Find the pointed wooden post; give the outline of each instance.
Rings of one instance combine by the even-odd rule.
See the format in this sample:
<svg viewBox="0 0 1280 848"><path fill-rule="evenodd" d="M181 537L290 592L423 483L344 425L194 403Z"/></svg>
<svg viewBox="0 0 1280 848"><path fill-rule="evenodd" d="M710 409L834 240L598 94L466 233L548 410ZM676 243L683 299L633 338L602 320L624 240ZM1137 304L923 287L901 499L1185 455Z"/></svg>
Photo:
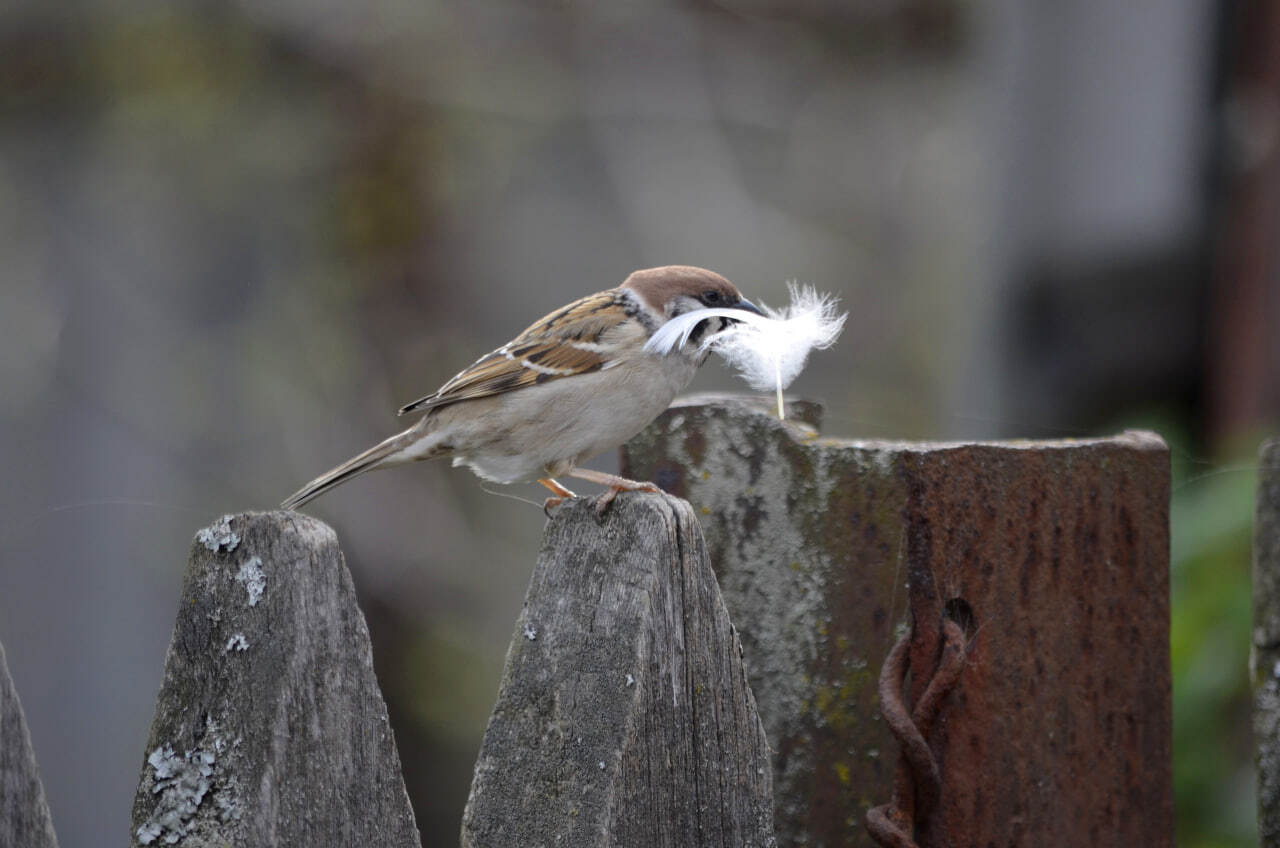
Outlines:
<svg viewBox="0 0 1280 848"><path fill-rule="evenodd" d="M4 649L0 644L0 846L21 846L25 848L57 848L57 842L22 708L8 670Z"/></svg>
<svg viewBox="0 0 1280 848"><path fill-rule="evenodd" d="M229 515L197 534L183 583L181 601L133 810L132 845L256 845L421 847L385 708L373 671L368 632L332 529L297 512Z"/></svg>
<svg viewBox="0 0 1280 848"><path fill-rule="evenodd" d="M699 525L687 503L662 495L622 495L601 524L590 502L575 499L554 512L511 643L497 703L487 728L463 822L463 848L508 848L514 846L673 848L763 848L774 845L769 752L742 665L740 647L709 566Z"/></svg>

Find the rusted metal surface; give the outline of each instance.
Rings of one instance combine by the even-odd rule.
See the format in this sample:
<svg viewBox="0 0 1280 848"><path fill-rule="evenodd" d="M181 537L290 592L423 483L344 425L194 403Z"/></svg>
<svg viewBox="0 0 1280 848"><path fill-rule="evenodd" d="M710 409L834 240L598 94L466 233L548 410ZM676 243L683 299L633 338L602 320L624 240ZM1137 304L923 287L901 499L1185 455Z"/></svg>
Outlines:
<svg viewBox="0 0 1280 848"><path fill-rule="evenodd" d="M917 821L926 821L936 808L942 789L942 774L927 739L942 702L959 680L965 664L966 638L959 624L948 619L943 626L944 639L943 652L918 704L910 711L905 702L904 684L909 668L910 634L904 635L893 648L885 662L880 675L879 693L882 713L901 750L891 803L870 809L867 815L867 827L871 835L880 845L889 848L917 848L913 838Z"/></svg>
<svg viewBox="0 0 1280 848"><path fill-rule="evenodd" d="M775 755L775 817L780 845L875 845L864 823L867 812L893 795L898 744L879 712L876 681L895 641L909 631L908 665L907 704L920 705L944 647L944 621L955 620L966 632L966 659L957 685L939 700L932 729L923 735L940 770L938 801L926 817L912 795L911 837L918 845L1170 845L1172 837L1170 670L1168 648L1168 453L1159 438L1142 432L1095 440L977 444L854 442L822 438L800 418L816 421L814 408L797 409L782 423L748 399L698 398L675 406L624 449L624 475L653 481L691 501L703 522L714 568L742 642L752 684Z"/></svg>

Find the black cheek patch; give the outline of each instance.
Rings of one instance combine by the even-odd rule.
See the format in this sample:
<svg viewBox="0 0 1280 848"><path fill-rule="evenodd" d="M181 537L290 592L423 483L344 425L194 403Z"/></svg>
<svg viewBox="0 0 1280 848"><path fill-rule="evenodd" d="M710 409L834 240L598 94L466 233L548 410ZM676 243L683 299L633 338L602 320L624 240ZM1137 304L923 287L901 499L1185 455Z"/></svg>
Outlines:
<svg viewBox="0 0 1280 848"><path fill-rule="evenodd" d="M713 318L709 318L698 323L690 334L689 338L689 342L695 344L700 344L702 340L708 333L708 331L717 332L724 327L724 319ZM717 324L713 331L713 324Z"/></svg>

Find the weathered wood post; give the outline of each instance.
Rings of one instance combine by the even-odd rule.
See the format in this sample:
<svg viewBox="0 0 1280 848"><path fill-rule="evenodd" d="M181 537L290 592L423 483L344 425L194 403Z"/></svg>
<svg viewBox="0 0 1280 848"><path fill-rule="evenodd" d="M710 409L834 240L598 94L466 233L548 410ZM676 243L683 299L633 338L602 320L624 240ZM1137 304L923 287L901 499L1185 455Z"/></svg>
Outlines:
<svg viewBox="0 0 1280 848"><path fill-rule="evenodd" d="M57 848L57 841L22 709L8 669L4 649L0 644L0 846L20 846L24 848Z"/></svg>
<svg viewBox="0 0 1280 848"><path fill-rule="evenodd" d="M865 823L874 807L881 826L896 830L881 845L1172 845L1171 698L1169 649L1168 452L1158 436L1136 432L1109 439L971 444L856 442L819 438L815 408L798 404L783 423L752 399L714 397L680 401L624 449L623 474L649 480L690 501L698 512L730 615L740 631L748 674L774 751L776 822L779 845L875 845ZM939 688L943 666L959 676ZM906 744L901 762L891 722Z"/></svg>
<svg viewBox="0 0 1280 848"><path fill-rule="evenodd" d="M741 662L741 649L712 575L698 523L687 503L662 495L631 495L618 498L601 524L589 502L571 500L553 513L508 654L499 694L484 739L462 825L463 848L630 846L634 848L756 848L773 845L770 755Z"/></svg>
<svg viewBox="0 0 1280 848"><path fill-rule="evenodd" d="M1254 733L1257 750L1259 835L1262 846L1280 846L1280 440L1270 440L1261 447L1259 455L1253 546L1253 632L1252 677L1254 692Z"/></svg>
<svg viewBox="0 0 1280 848"><path fill-rule="evenodd" d="M421 847L385 708L373 671L368 633L332 529L298 513L274 512L228 516L197 534L184 580L179 611L133 809L132 845L235 846L263 845Z"/></svg>

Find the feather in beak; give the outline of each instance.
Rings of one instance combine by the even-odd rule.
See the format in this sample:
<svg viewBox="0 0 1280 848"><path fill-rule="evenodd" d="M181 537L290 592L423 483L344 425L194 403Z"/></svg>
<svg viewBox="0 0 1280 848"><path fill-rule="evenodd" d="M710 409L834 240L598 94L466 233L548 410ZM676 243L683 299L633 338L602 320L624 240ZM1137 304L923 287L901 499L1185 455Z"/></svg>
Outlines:
<svg viewBox="0 0 1280 848"><path fill-rule="evenodd" d="M702 342L700 350L710 349L725 358L753 388L762 391L774 388L777 394L779 419L785 417L782 393L803 369L810 350L830 347L841 333L848 313L836 314L836 300L828 295L820 295L811 287L800 287L792 282L789 286L791 304L783 309L759 308L743 298L735 308L710 308L695 310L675 317L659 328L644 346L646 351L665 355L685 344L697 325L708 318L721 317L732 319L733 324Z"/></svg>

